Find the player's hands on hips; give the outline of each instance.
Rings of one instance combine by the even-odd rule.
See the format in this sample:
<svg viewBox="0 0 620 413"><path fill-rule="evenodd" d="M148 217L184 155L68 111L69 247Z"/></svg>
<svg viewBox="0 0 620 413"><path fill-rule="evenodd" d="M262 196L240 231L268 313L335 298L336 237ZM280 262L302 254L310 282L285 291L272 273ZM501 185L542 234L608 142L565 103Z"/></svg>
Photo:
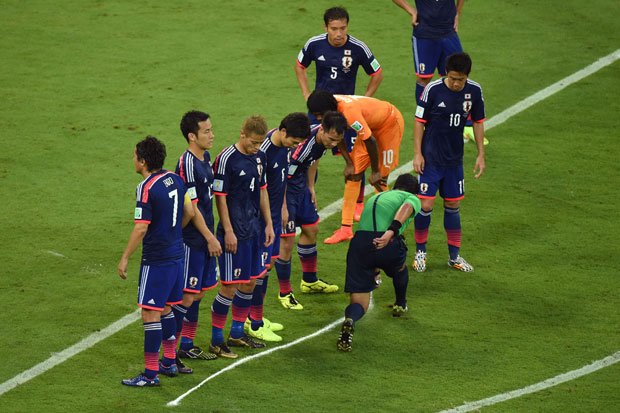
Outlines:
<svg viewBox="0 0 620 413"><path fill-rule="evenodd" d="M476 162L474 168L474 175L476 179L480 177L484 172L485 168L485 161L484 156L480 155L476 158Z"/></svg>
<svg viewBox="0 0 620 413"><path fill-rule="evenodd" d="M122 257L121 257L120 261L119 261L117 270L119 275L122 279L126 279L127 277L128 258Z"/></svg>
<svg viewBox="0 0 620 413"><path fill-rule="evenodd" d="M207 239L207 244L209 255L212 257L217 257L221 255L222 253L222 248L220 243L218 239L214 236Z"/></svg>
<svg viewBox="0 0 620 413"><path fill-rule="evenodd" d="M418 174L423 174L425 164L425 160L423 156L421 154L417 153L414 155L413 162L413 167L414 171Z"/></svg>
<svg viewBox="0 0 620 413"><path fill-rule="evenodd" d="M379 171L375 171L377 172L371 172L368 179L369 183L373 186L380 192L384 190L386 185L387 185L386 179L384 179Z"/></svg>
<svg viewBox="0 0 620 413"><path fill-rule="evenodd" d="M394 236L394 232L392 230L388 230L384 232L384 233L381 237L373 239L373 244L376 249L381 249L385 247L393 237Z"/></svg>
<svg viewBox="0 0 620 413"><path fill-rule="evenodd" d="M229 232L225 232L224 240L225 244L225 251L233 254L237 252L237 238L232 230Z"/></svg>
<svg viewBox="0 0 620 413"><path fill-rule="evenodd" d="M265 228L265 241L264 246L266 247L272 244L273 244L275 237L274 231L272 225L267 225Z"/></svg>
<svg viewBox="0 0 620 413"><path fill-rule="evenodd" d="M417 10L414 10L412 14L411 13L412 21L412 26L417 26L419 24L417 20Z"/></svg>

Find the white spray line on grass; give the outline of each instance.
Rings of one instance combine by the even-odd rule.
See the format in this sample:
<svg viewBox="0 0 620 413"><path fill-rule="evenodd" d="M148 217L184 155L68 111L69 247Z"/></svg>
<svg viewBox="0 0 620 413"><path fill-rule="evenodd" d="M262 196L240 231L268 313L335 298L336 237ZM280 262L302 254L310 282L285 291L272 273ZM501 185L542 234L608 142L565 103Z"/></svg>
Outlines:
<svg viewBox="0 0 620 413"><path fill-rule="evenodd" d="M620 361L620 350L610 356L603 358L581 368L558 375L554 377L526 387L500 394L484 399L478 401L466 403L457 407L439 412L440 413L459 413L468 412L479 409L483 407L492 405L545 389L578 378L614 364Z"/></svg>
<svg viewBox="0 0 620 413"><path fill-rule="evenodd" d="M21 373L5 382L0 385L0 395L20 385L41 374L81 352L91 347L119 331L140 318L140 308L113 323L103 329L88 336L74 345L60 352L53 354L50 358Z"/></svg>
<svg viewBox="0 0 620 413"><path fill-rule="evenodd" d="M292 347L302 342L320 335L330 330L344 320L341 318L337 320L309 335L301 337L287 344L272 348L261 352L251 356L245 357L235 362L207 377L203 381L174 400L167 403L166 406L171 407L177 407L183 399L201 387L209 381L226 372L235 369L235 368L252 360L266 356L277 351ZM374 302L372 292L368 310L369 313L374 307Z"/></svg>
<svg viewBox="0 0 620 413"><path fill-rule="evenodd" d="M58 252L51 250L45 250L43 251L54 256L63 258L67 258L66 256Z"/></svg>
<svg viewBox="0 0 620 413"><path fill-rule="evenodd" d="M119 331L139 318L137 311L118 320L98 333L94 333L68 349L54 355L47 360L23 372L0 385L0 395L29 380L41 374L71 357L105 339L111 335ZM502 123L547 97L613 63L620 58L620 48L614 52L600 59L586 67L519 102L490 119L486 124L486 128L489 129ZM320 217L324 220L339 211L342 199L330 204L319 212ZM398 175L412 170L410 161L407 162L395 170L391 177L390 182ZM367 185L366 192L372 191L372 187ZM87 339L89 344L84 346Z"/></svg>

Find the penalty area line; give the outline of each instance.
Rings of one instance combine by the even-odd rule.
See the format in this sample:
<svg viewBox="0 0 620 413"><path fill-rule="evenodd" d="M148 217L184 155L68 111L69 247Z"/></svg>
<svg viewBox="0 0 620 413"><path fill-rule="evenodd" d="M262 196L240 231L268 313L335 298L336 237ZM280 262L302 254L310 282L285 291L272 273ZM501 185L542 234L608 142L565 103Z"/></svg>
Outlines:
<svg viewBox="0 0 620 413"><path fill-rule="evenodd" d="M532 393L540 391L578 378L614 364L620 361L620 350L616 353L575 370L570 371L540 382L515 390L499 394L488 398L473 402L469 402L457 407L439 412L440 413L461 413L468 412L516 398Z"/></svg>

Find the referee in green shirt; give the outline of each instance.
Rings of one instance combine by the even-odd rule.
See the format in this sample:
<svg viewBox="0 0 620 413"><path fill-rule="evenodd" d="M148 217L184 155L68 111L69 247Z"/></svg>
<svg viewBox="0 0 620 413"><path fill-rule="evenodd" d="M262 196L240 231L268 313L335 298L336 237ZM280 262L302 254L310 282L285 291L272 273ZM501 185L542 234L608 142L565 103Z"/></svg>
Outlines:
<svg viewBox="0 0 620 413"><path fill-rule="evenodd" d="M397 178L392 190L376 194L365 203L357 231L350 243L347 255L345 291L350 294L350 303L345 310L345 318L337 344L337 348L342 351L351 351L352 339L355 322L363 317L369 306L370 294L376 286L375 278L379 270L383 270L387 276L392 278L396 297L393 307L393 317L400 317L407 309L406 294L408 282L408 271L406 263L407 248L401 235L421 208L420 200L416 197L419 187L416 177L411 174L402 174Z"/></svg>

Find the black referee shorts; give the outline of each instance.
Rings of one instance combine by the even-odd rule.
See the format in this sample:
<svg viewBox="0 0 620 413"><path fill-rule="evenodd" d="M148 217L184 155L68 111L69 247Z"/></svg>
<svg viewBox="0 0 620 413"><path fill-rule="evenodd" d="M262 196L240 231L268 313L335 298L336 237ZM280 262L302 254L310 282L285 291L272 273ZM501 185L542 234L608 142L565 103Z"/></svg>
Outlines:
<svg viewBox="0 0 620 413"><path fill-rule="evenodd" d="M376 286L375 281L376 268L383 270L391 278L400 271L406 260L407 248L403 239L399 236L394 237L385 248L379 250L374 247L372 239L383 236L383 232L363 231L357 231L350 242L347 254L347 263L345 287L345 292L350 293L372 292Z"/></svg>

